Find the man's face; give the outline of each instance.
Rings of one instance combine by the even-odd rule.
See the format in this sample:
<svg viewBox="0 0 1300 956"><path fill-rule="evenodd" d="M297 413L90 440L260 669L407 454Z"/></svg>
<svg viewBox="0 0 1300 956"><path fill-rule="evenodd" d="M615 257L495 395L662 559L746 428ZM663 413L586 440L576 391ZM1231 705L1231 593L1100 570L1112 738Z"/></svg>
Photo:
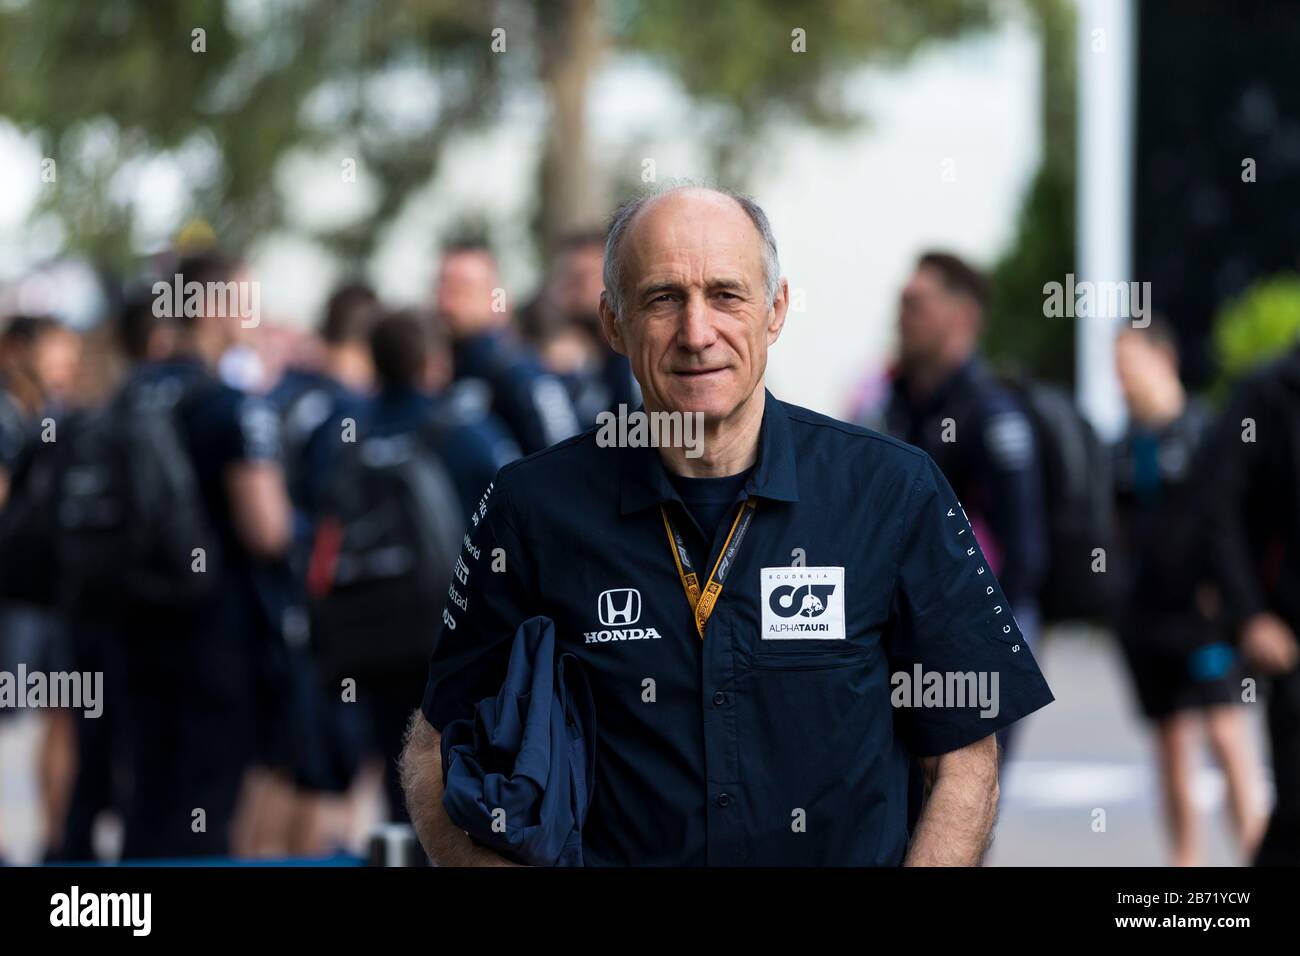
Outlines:
<svg viewBox="0 0 1300 956"><path fill-rule="evenodd" d="M1131 412L1144 410L1152 393L1156 392L1177 376L1177 364L1170 350L1155 346L1139 333L1128 331L1117 335L1114 348L1117 378L1126 402Z"/></svg>
<svg viewBox="0 0 1300 956"><path fill-rule="evenodd" d="M53 400L64 400L71 394L76 378L81 352L81 340L77 334L67 329L59 328L45 333L34 343L31 354L31 365L34 376L47 397Z"/></svg>
<svg viewBox="0 0 1300 956"><path fill-rule="evenodd" d="M931 267L922 266L912 274L901 293L899 307L899 352L901 364L906 367L912 364L934 362L943 355L951 337L959 332L963 318L963 301L947 290L939 273Z"/></svg>
<svg viewBox="0 0 1300 956"><path fill-rule="evenodd" d="M561 314L567 317L595 315L603 287L603 246L592 243L572 248L564 254L557 270L554 290L555 302Z"/></svg>
<svg viewBox="0 0 1300 956"><path fill-rule="evenodd" d="M444 255L439 273L436 297L436 312L446 323L449 331L456 336L470 335L492 325L494 316L492 309L494 292L498 285L498 277L494 260L488 253L481 251L460 251Z"/></svg>
<svg viewBox="0 0 1300 956"><path fill-rule="evenodd" d="M227 332L230 345L240 344L255 348L263 348L265 336L259 335L257 330L260 323L260 316L257 317L257 325L251 324L255 316L243 314L244 300L239 300L238 304L232 303L230 308L219 319L221 327ZM250 290L242 293L251 307L250 294L256 280L254 275L248 266L241 265L228 281L235 283L234 290Z"/></svg>
<svg viewBox="0 0 1300 956"><path fill-rule="evenodd" d="M249 268L241 264L229 275L217 275L193 281L213 284L205 292L202 313L197 320L196 327L205 340L212 342L216 351L224 351L236 345L259 347L263 337L257 334L253 325L245 323L252 316L243 314L243 307L252 305L251 294L254 287L254 277Z"/></svg>
<svg viewBox="0 0 1300 956"><path fill-rule="evenodd" d="M601 299L601 319L611 346L628 357L649 411L703 412L707 422L726 420L754 394L764 379L768 347L778 339L787 310L786 283L781 283L773 306L766 301L760 236L744 210L730 198L703 190L682 190L651 201L635 217L623 239L623 316L616 322L606 296Z"/></svg>

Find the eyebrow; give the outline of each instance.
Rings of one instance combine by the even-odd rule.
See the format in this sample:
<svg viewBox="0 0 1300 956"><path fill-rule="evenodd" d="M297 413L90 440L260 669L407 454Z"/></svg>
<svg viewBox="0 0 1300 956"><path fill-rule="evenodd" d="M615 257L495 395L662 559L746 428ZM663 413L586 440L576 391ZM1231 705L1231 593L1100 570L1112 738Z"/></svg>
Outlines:
<svg viewBox="0 0 1300 956"><path fill-rule="evenodd" d="M673 280L660 280L652 283L637 291L637 297L641 299L665 292L680 292L683 288L682 284ZM747 291L747 285L743 280L735 278L721 278L707 282L708 291Z"/></svg>
<svg viewBox="0 0 1300 956"><path fill-rule="evenodd" d="M637 290L637 297L643 299L652 295L667 292L677 292L681 291L682 287L680 283L669 280L660 280Z"/></svg>

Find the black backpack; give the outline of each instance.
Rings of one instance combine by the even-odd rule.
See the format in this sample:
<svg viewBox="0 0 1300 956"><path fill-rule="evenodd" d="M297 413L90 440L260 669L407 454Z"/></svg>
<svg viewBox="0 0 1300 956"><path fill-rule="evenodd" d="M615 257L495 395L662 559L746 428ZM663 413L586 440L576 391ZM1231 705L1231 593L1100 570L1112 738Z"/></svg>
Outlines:
<svg viewBox="0 0 1300 956"><path fill-rule="evenodd" d="M0 551L20 541L41 572L37 576L11 567L8 578L28 581L26 598L39 603L58 603L107 612L138 604L161 608L181 609L199 605L215 591L220 565L218 545L205 510L178 418L207 383L169 380L125 389L102 408L73 413L56 422L53 442L32 442L20 490L0 536ZM202 565L195 550L202 549Z"/></svg>
<svg viewBox="0 0 1300 956"><path fill-rule="evenodd" d="M1112 464L1106 448L1067 392L1059 387L1027 379L1000 376L998 380L1018 397L1032 424L1043 473L1044 505L1047 519L1048 565L1038 596L1043 623L1080 620L1109 621L1115 611L1117 588L1109 563L1114 557L1115 530ZM1107 560L1106 573L1093 571L1096 548L1104 548Z"/></svg>
<svg viewBox="0 0 1300 956"><path fill-rule="evenodd" d="M302 507L307 500L308 469L307 448L316 431L334 415L336 409L335 398L330 389L320 381L304 377L288 394L280 395L277 407L280 421L280 436L288 489L295 506Z"/></svg>
<svg viewBox="0 0 1300 956"><path fill-rule="evenodd" d="M0 599L47 607L57 607L60 598L58 569L56 562L53 516L55 500L54 474L56 446L43 439L44 425L30 430L24 421L21 425L21 449L12 462L7 499L0 511ZM55 438L58 434L57 429L65 426L55 421Z"/></svg>
<svg viewBox="0 0 1300 956"><path fill-rule="evenodd" d="M331 682L339 678L417 665L427 659L460 549L464 521L460 500L446 468L434 449L442 423L434 422L421 432L369 437L345 443L322 495L308 575L312 641L325 678Z"/></svg>

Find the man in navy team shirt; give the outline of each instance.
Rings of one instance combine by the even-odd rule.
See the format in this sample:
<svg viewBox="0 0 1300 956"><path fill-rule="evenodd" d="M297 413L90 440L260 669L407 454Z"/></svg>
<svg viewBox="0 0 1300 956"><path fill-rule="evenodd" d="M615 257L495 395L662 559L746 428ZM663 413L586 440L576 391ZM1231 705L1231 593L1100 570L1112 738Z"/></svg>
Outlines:
<svg viewBox="0 0 1300 956"><path fill-rule="evenodd" d="M282 728L277 667L281 643L277 610L266 602L265 575L285 560L291 543L292 517L280 455L278 419L268 402L224 384L214 372L242 317L207 311L177 318L175 353L158 359L141 353L124 388L145 400L178 403L177 418L204 508L221 553L211 556L206 572L219 577L215 593L199 607L173 608L133 606L124 627L132 782L125 822L123 857L219 856L231 853L234 819L247 772L256 764L281 760L284 752L268 750L269 731ZM189 283L248 281L241 263L217 252L182 260L177 269ZM196 827L195 809L203 809L203 827Z"/></svg>
<svg viewBox="0 0 1300 956"><path fill-rule="evenodd" d="M574 653L590 678L596 714L595 792L582 836L584 861L591 865L978 864L988 842L998 800L996 732L1053 699L954 494L931 458L910 445L779 401L764 388L767 353L785 324L788 296L767 217L751 199L709 189L681 188L632 201L617 212L607 236L601 320L611 347L628 356L650 413L703 416L703 442L612 447L599 430L580 435L502 469L478 511L431 658L423 706L412 722L404 764L408 809L424 848L438 864L500 865L506 861L456 828L442 807L441 731L501 687L515 631L525 619L541 614L555 621L558 653ZM928 791L918 821L909 828L909 770L914 760L923 767Z"/></svg>

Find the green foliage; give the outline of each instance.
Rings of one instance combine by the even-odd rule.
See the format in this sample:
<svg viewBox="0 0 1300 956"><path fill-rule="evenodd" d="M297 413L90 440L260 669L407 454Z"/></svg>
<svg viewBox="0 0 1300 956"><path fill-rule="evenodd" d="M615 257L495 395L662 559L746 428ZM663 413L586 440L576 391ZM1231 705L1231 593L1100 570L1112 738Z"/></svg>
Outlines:
<svg viewBox="0 0 1300 956"><path fill-rule="evenodd" d="M1213 340L1220 371L1213 393L1223 396L1233 381L1256 365L1280 354L1295 344L1300 336L1300 278L1291 273L1283 273L1256 282L1237 298L1224 304L1214 317Z"/></svg>
<svg viewBox="0 0 1300 956"><path fill-rule="evenodd" d="M442 144L455 132L497 119L503 91L533 85L566 38L554 35L587 16L601 17L612 49L640 53L669 71L717 124L710 129L718 178L741 183L763 124L782 116L829 127L858 119L838 98L835 80L867 60L900 58L928 38L949 37L992 20L989 0L833 0L800 6L779 0L283 0L254 4L208 0L5 0L0 3L0 114L37 135L44 154L57 159L59 179L45 190L40 211L60 218L69 247L121 265L133 256L130 177L154 156L179 158L189 205L182 214L207 220L224 242L242 246L285 223L274 174L291 152L353 159L378 191L377 201L358 221L314 234L347 259L364 256L407 198L433 176ZM382 83L395 79L435 91L422 119L393 121ZM492 30L506 29L506 54L491 52ZM805 29L807 53L793 53L791 30ZM205 30L205 52L193 50L195 29ZM562 211L546 208L546 217L560 220Z"/></svg>
<svg viewBox="0 0 1300 956"><path fill-rule="evenodd" d="M994 298L987 315L982 350L997 365L1018 368L1038 378L1061 383L1071 382L1074 371L1074 318L1044 316L1044 284L1063 281L1074 265L1074 187L1072 171L1045 165L1038 171L1020 214L1015 245L990 272Z"/></svg>
<svg viewBox="0 0 1300 956"><path fill-rule="evenodd" d="M300 0L261 5L229 4L221 0L95 0L29 0L0 7L0 114L38 135L43 151L58 162L58 180L46 189L40 212L53 211L62 221L71 247L120 264L131 257L131 197L112 187L150 158L165 154L181 158L191 205L184 214L206 218L225 241L238 245L264 234L284 221L273 173L291 150L330 151L355 160L379 186L379 200L362 222L320 237L346 254L367 249L379 225L393 215L408 192L429 179L446 133L491 115L500 87L500 61L488 48L494 5L435 0L415 4L393 0ZM436 81L440 101L431 105L427 123L392 124L374 82L399 69ZM262 11L240 19L235 8ZM204 31L200 53L194 30Z"/></svg>
<svg viewBox="0 0 1300 956"><path fill-rule="evenodd" d="M1043 379L1069 384L1074 374L1074 319L1044 317L1044 284L1063 281L1075 264L1075 99L1074 16L1070 5L1060 0L1033 0L1028 5L1036 21L1043 44L1043 118L1044 158L1021 208L1014 244L991 271L993 302L987 316L983 350L998 365L1015 367Z"/></svg>
<svg viewBox="0 0 1300 956"><path fill-rule="evenodd" d="M897 63L926 41L945 39L992 24L992 5L986 0L829 0L795 5L786 0L654 0L650 2L615 1L612 22L623 47L646 54L669 71L718 126L713 131L714 159L718 174L727 181L741 182L751 165L756 134L772 120L789 120L831 129L846 129L863 118L843 101L837 80L866 62ZM793 52L795 29L803 30L803 52Z"/></svg>

